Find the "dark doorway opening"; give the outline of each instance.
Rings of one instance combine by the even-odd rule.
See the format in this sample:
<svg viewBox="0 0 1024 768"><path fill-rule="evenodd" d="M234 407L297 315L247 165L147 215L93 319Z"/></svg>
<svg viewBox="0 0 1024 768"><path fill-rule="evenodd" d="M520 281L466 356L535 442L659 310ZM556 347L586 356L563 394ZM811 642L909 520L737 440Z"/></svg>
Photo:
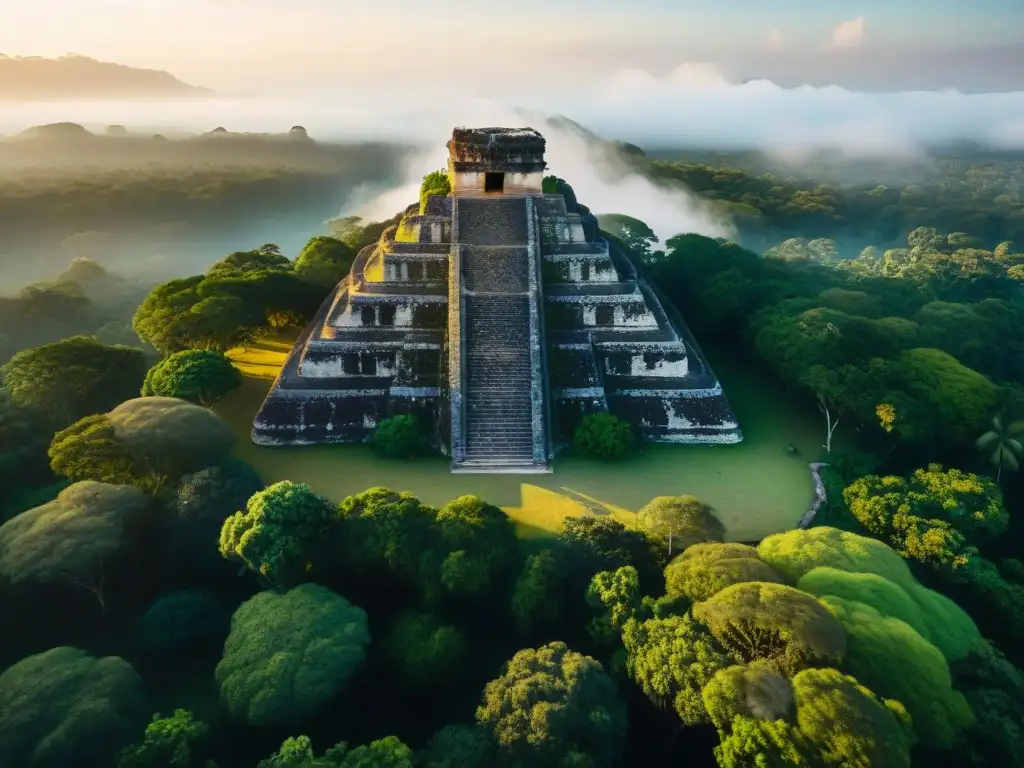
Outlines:
<svg viewBox="0 0 1024 768"><path fill-rule="evenodd" d="M484 191L489 193L496 192L498 193L503 192L504 184L504 178L505 174L502 172L487 172L485 175Z"/></svg>

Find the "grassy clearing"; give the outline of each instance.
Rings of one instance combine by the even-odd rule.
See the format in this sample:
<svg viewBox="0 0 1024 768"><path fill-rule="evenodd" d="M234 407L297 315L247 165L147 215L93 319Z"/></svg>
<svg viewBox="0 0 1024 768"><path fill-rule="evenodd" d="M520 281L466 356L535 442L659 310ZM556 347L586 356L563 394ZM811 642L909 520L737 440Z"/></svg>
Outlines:
<svg viewBox="0 0 1024 768"><path fill-rule="evenodd" d="M229 354L245 375L243 386L215 407L235 428L239 439L235 454L254 465L268 483L286 479L304 483L335 501L375 485L410 491L426 503L440 505L461 494L475 494L503 508L516 523L521 536L542 536L556 530L564 516L590 514L611 515L630 525L635 520L635 511L656 495L692 494L716 508L731 540L750 541L793 527L808 507L813 491L807 462L819 455L822 429L817 413L804 410L766 382L766 377L713 354L711 358L746 436L743 443L733 446L649 446L642 456L613 465L572 457L558 459L551 475L451 475L447 459L439 457L400 463L379 458L363 446L315 446L291 448L257 447L249 439L252 419L290 347L290 340L268 340L252 348L234 350ZM794 457L785 450L791 442L801 453Z"/></svg>

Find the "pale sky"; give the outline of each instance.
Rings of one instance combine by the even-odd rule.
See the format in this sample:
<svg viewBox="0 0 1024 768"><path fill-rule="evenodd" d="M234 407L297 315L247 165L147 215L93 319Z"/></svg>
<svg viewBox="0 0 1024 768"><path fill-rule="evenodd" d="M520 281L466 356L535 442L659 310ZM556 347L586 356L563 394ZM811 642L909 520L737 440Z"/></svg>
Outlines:
<svg viewBox="0 0 1024 768"><path fill-rule="evenodd" d="M1024 0L661 0L403 0L0 0L0 54L51 56L76 53L135 66L163 69L190 83L231 90L349 83L354 79L423 74L506 79L521 73L570 84L576 78L634 68L665 72L684 62L700 61L731 62L748 77L785 59L799 78L802 68L812 73L829 56L877 58L878 52L905 56L914 51L1024 44Z"/></svg>

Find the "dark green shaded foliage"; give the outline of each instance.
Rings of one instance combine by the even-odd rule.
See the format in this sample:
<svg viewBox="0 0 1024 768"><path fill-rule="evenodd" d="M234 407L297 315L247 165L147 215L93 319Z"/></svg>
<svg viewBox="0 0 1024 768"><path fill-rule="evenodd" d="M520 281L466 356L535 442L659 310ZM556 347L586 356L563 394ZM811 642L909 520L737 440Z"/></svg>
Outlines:
<svg viewBox="0 0 1024 768"><path fill-rule="evenodd" d="M413 688L423 689L443 685L458 669L465 659L469 646L463 633L453 626L444 624L437 616L429 614L406 613L399 616L384 639L384 646L390 663L400 674L403 681Z"/></svg>
<svg viewBox="0 0 1024 768"><path fill-rule="evenodd" d="M609 413L599 412L585 416L575 430L573 436L573 446L580 455L611 461L623 459L633 453L634 439L630 424Z"/></svg>
<svg viewBox="0 0 1024 768"><path fill-rule="evenodd" d="M19 352L0 368L3 386L15 404L43 414L59 429L87 416L104 412L137 395L145 376L146 362L142 351L129 347L104 345L92 337L76 336L57 342Z"/></svg>
<svg viewBox="0 0 1024 768"><path fill-rule="evenodd" d="M89 768L113 764L117 752L130 741L145 718L146 707L141 680L129 663L118 657L96 658L77 648L63 646L22 659L0 674L0 730L5 736L0 742L0 765L30 768Z"/></svg>
<svg viewBox="0 0 1024 768"><path fill-rule="evenodd" d="M171 654L188 650L197 644L216 636L226 634L228 622L228 617L214 594L199 590L182 590L165 594L154 602L139 619L136 635L139 646L147 652L158 654Z"/></svg>
<svg viewBox="0 0 1024 768"><path fill-rule="evenodd" d="M965 658L950 665L954 686L963 693L975 717L975 722L962 736L955 746L955 753L965 765L976 766L1024 766L1024 673L1006 660L1005 656L987 642L979 642Z"/></svg>
<svg viewBox="0 0 1024 768"><path fill-rule="evenodd" d="M608 516L571 516L564 519L558 537L563 546L568 576L581 594L594 574L628 565L634 567L637 571L642 592L651 595L660 595L663 591L664 580L661 573L663 566L663 553L657 542L653 541L640 531L628 528L620 522Z"/></svg>
<svg viewBox="0 0 1024 768"><path fill-rule="evenodd" d="M424 749L418 756L418 764L425 768L487 768L493 763L495 747L488 734L482 727L475 725L452 724L444 727L432 736Z"/></svg>
<svg viewBox="0 0 1024 768"><path fill-rule="evenodd" d="M373 448L383 456L390 458L412 458L422 452L425 446L425 433L422 427L414 416L405 414L391 417L382 420L378 425L373 434L372 443Z"/></svg>

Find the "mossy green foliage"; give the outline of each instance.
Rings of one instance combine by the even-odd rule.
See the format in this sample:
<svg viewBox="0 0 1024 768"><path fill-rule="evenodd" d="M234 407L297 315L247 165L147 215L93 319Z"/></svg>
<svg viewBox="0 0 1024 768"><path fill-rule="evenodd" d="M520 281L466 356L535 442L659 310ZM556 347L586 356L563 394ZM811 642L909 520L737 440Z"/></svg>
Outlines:
<svg viewBox="0 0 1024 768"><path fill-rule="evenodd" d="M712 635L738 658L748 661L760 658L788 676L811 666L832 666L844 657L846 649L846 636L842 626L825 606L812 596L786 585L758 582L747 582L725 588L706 601L693 605L693 616L707 626Z"/></svg>
<svg viewBox="0 0 1024 768"><path fill-rule="evenodd" d="M185 350L171 355L156 364L147 372L141 391L142 396L157 396L178 398L209 407L229 392L241 385L241 373L223 353L210 350Z"/></svg>
<svg viewBox="0 0 1024 768"><path fill-rule="evenodd" d="M225 520L220 536L219 551L224 558L241 560L250 569L278 588L286 588L295 582L307 568L311 546L329 529L336 516L333 506L325 499L313 493L308 486L282 480L253 495L249 500L244 511L236 512Z"/></svg>
<svg viewBox="0 0 1024 768"><path fill-rule="evenodd" d="M596 768L608 768L619 765L624 751L627 726L627 711L615 684L596 660L570 650L563 642L553 642L536 649L525 649L517 652L507 664L502 675L486 685L482 702L476 713L477 722L488 731L503 753L500 764L510 766L527 765L534 766L587 765Z"/></svg>
<svg viewBox="0 0 1024 768"><path fill-rule="evenodd" d="M930 639L928 627L924 619L921 608L902 587L876 574L848 572L828 567L820 567L812 570L799 579L796 586L801 590L820 597L831 596L868 605L884 616L898 619L905 622L926 639Z"/></svg>
<svg viewBox="0 0 1024 768"><path fill-rule="evenodd" d="M666 592L670 595L684 597L693 603L706 600L728 586L751 581L781 583L782 579L772 568L758 558L756 549L749 545L727 542L706 542L692 545L674 559L665 569Z"/></svg>
<svg viewBox="0 0 1024 768"><path fill-rule="evenodd" d="M211 410L176 398L151 396L127 400L108 413L84 418L54 436L49 451L52 471L73 480L94 480L118 484L132 484L153 494L173 486L184 474L205 468L221 461L236 440L231 428Z"/></svg>
<svg viewBox="0 0 1024 768"><path fill-rule="evenodd" d="M351 676L364 662L370 638L366 613L360 608L352 605L343 597L320 585L305 584L284 593L261 592L241 605L232 616L230 633L225 643L223 657L216 667L215 676L222 704L235 717L256 728L278 725L309 717L341 690Z"/></svg>
<svg viewBox="0 0 1024 768"><path fill-rule="evenodd" d="M758 556L791 584L795 584L807 572L821 566L827 566L846 571L875 573L905 588L917 584L905 559L890 547L878 540L835 528L822 526L808 529L796 529L766 537L757 546Z"/></svg>
<svg viewBox="0 0 1024 768"><path fill-rule="evenodd" d="M559 178L553 175L549 175L542 178L542 194L558 194L558 188Z"/></svg>
<svg viewBox="0 0 1024 768"><path fill-rule="evenodd" d="M445 196L451 194L451 181L446 169L442 169L430 173L423 177L419 198L420 206L419 210L420 214L424 214L426 209L428 198L432 195Z"/></svg>
<svg viewBox="0 0 1024 768"><path fill-rule="evenodd" d="M422 453L426 444L426 434L421 424L415 416L407 414L401 414L381 420L373 434L371 445L379 454L388 458L398 458L407 459L412 458Z"/></svg>
<svg viewBox="0 0 1024 768"><path fill-rule="evenodd" d="M905 715L898 702L882 701L856 680L833 669L813 669L800 672L791 680L756 665L732 667L719 671L703 690L704 703L722 740L714 752L721 768L784 768L788 766L848 766L852 768L910 768L910 746Z"/></svg>
<svg viewBox="0 0 1024 768"><path fill-rule="evenodd" d="M922 742L940 749L948 749L957 738L957 734L971 725L974 718L963 695L953 689L949 667L941 652L906 623L898 619L885 616L870 606L827 595L821 599L835 614L847 633L847 651L843 668L879 695L901 701L911 715L914 731Z"/></svg>
<svg viewBox="0 0 1024 768"><path fill-rule="evenodd" d="M605 411L586 415L575 429L573 436L574 449L581 455L606 460L620 460L630 455L634 448L634 435L629 423Z"/></svg>
<svg viewBox="0 0 1024 768"><path fill-rule="evenodd" d="M112 765L117 752L130 741L141 726L147 712L141 680L129 663L120 657L97 658L78 648L63 646L21 659L0 675L0 765L21 768L88 768Z"/></svg>
<svg viewBox="0 0 1024 768"><path fill-rule="evenodd" d="M870 606L884 616L898 619L908 624L924 638L937 647L949 662L964 658L981 638L973 621L960 607L943 595L916 584L903 588L876 574L848 572L826 567L812 569L800 579L797 585L800 589L819 596L832 596Z"/></svg>

